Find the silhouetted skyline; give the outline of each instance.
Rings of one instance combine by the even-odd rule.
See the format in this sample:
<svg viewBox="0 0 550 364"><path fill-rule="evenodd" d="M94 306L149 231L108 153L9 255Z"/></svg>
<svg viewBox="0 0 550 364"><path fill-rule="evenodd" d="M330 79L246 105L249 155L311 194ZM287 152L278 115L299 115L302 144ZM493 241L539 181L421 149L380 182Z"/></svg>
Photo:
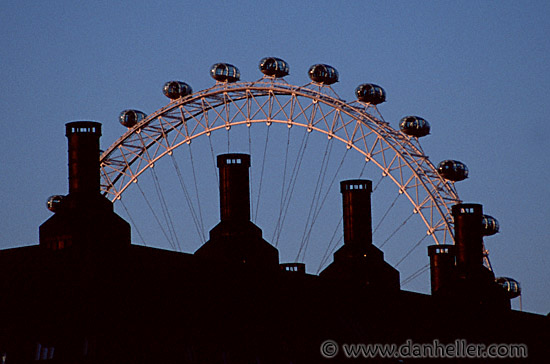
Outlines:
<svg viewBox="0 0 550 364"><path fill-rule="evenodd" d="M499 219L502 232L485 240L496 275L514 277L523 285L523 310L547 314L550 299L549 270L545 262L550 234L547 224L550 196L546 181L550 176L547 168L550 128L546 120L550 110L547 102L550 41L549 5L539 0L522 5L511 1L483 5L473 1L451 4L416 5L408 3L339 5L326 1L314 5L287 2L262 7L253 2L197 4L166 3L76 4L67 1L56 4L15 3L2 5L0 26L4 34L1 75L4 82L0 97L4 135L1 145L3 161L0 165L3 184L0 248L38 244L38 226L51 215L44 205L49 195L67 193L67 171L64 123L74 120L95 120L103 123L102 149L108 147L126 130L116 121L121 110L134 107L149 114L168 103L161 91L164 82L177 78L190 84L195 91L210 87L214 82L207 73L212 63L227 62L238 66L243 80L253 81L261 77L257 64L263 56L278 56L290 64L289 83L301 85L309 82L306 72L310 65L321 62L334 66L340 74L340 82L332 87L344 100L354 100L353 90L359 83L372 82L381 85L388 94L387 102L378 108L386 121L396 128L399 119L406 115L420 115L430 122L433 131L420 142L433 163L446 159L462 160L470 169L470 178L456 185L461 200L483 204L485 212ZM426 248L420 247L416 264L417 268L428 263ZM393 248L389 245L382 249L389 257ZM429 282L428 274L419 279ZM402 288L416 290L416 286Z"/></svg>

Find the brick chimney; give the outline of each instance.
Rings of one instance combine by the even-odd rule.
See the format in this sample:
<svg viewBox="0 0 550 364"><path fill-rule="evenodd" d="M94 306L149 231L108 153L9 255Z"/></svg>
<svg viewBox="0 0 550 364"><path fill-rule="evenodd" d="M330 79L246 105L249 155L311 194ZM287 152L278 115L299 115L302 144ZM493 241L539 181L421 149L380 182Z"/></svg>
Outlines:
<svg viewBox="0 0 550 364"><path fill-rule="evenodd" d="M69 194L61 200L55 210L55 214L40 226L39 232L40 246L52 250L59 250L74 247L96 252L102 251L106 252L115 248L130 245L131 238L130 225L114 212L112 203L100 194L100 152L99 143L101 135L101 123L86 121L66 123L66 135L68 139L68 158Z"/></svg>
<svg viewBox="0 0 550 364"><path fill-rule="evenodd" d="M265 270L272 270L279 269L278 250L262 238L262 230L250 221L250 203L249 180L250 154L224 154L217 157L217 165L219 169L220 218L221 222L210 231L210 239L196 251L195 255L219 262L242 264Z"/></svg>
<svg viewBox="0 0 550 364"><path fill-rule="evenodd" d="M363 286L385 291L396 291L400 288L399 272L385 262L383 252L373 245L372 236L372 222L371 203L372 181L368 180L347 180L340 183L340 189L342 196L344 235L344 245L334 253L334 261L326 269L321 272L320 276L327 279L348 284Z"/></svg>

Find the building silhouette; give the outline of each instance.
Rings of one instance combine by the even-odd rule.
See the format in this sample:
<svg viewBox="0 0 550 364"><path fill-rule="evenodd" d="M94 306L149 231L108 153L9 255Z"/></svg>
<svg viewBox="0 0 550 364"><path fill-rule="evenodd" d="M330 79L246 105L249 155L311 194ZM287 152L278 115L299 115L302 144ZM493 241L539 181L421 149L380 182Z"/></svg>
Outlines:
<svg viewBox="0 0 550 364"><path fill-rule="evenodd" d="M429 246L432 295L402 291L399 285L399 272L385 261L382 252L372 244L372 232L370 198L372 183L367 180L341 181L344 230L344 244L334 255L333 262L318 276L306 274L303 264L279 264L278 250L263 238L261 229L250 221L249 173L250 157L245 154L218 155L217 162L220 173L220 222L210 232L210 239L192 255L130 244L130 225L114 213L112 203L100 194L99 161L100 123L75 122L65 125L69 148L69 195L50 200L54 215L40 226L39 245L0 250L0 363L28 363L45 360L55 363L291 363L348 362L362 359L347 359L343 344L378 344L433 343L525 344L528 349L528 359L501 359L497 362L521 362L544 363L549 361L550 320L545 316L511 310L510 305L513 290L506 290L483 265L482 242L482 205L460 204L453 207L456 245ZM486 362L487 359L445 358L416 359L403 355L389 359L376 358L370 361L395 363L424 362ZM338 345L338 352L325 350L332 342Z"/></svg>

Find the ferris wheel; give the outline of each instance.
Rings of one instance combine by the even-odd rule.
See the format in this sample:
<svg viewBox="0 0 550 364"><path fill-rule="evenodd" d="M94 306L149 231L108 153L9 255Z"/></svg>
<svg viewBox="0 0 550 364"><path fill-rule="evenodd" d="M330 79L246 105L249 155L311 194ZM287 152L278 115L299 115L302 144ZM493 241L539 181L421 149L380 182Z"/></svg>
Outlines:
<svg viewBox="0 0 550 364"><path fill-rule="evenodd" d="M285 241L294 246L297 260L303 259L309 246L325 239L325 247L318 255L322 257L319 268L326 263L332 249L337 246L341 232L338 206L331 199L337 195L335 180L344 177L372 178L375 191L382 185L394 192L378 215L380 221L372 223L383 230L383 223L398 205L406 214L396 213L394 227L385 229L385 239L393 238L404 226L413 225L419 239L411 239L408 232L403 233L411 245L401 249L403 254L398 264L427 240L437 244L452 244L454 240L451 206L460 202L454 183L468 177L468 170L463 163L448 159L435 166L423 151L418 139L430 133L428 121L418 116L407 116L401 119L398 131L385 121L377 107L386 100L386 92L378 85L366 83L359 85L355 91L356 100L346 103L331 86L338 81L338 71L329 65L317 64L308 69L310 82L302 86L291 85L284 79L289 73L288 63L280 59L268 56L260 61L261 78L252 82L240 81L240 71L233 65L220 62L211 67L211 75L216 82L212 87L196 92L183 81L166 82L163 92L171 102L152 113L146 114L137 110L124 110L119 120L128 130L101 155L102 192L115 203L121 202L133 223L132 213L137 210L149 210L152 217L148 218L150 224L159 226L161 233L170 243L172 249L182 250L180 238L185 236L203 243L207 240L206 229L214 223L205 223L206 205L216 206L217 177L214 159L216 154L239 151L252 154L255 182L251 183L252 216L263 230L272 227L266 239L276 246ZM133 208L126 196L131 189L144 201L142 208ZM173 182L164 182L164 172L168 168L172 169ZM184 209L186 222L174 216L173 210ZM144 179L152 186L149 193L141 186ZM426 265L409 276L413 278L427 269ZM322 210L327 215L332 219L321 220ZM317 237L311 235L316 228L322 230ZM304 203L304 195L309 195L310 203ZM265 220L260 224L263 208ZM206 202L201 202L201 194L205 195ZM140 236L149 228L141 228ZM491 268L487 256L484 263ZM176 198L176 189L183 197Z"/></svg>

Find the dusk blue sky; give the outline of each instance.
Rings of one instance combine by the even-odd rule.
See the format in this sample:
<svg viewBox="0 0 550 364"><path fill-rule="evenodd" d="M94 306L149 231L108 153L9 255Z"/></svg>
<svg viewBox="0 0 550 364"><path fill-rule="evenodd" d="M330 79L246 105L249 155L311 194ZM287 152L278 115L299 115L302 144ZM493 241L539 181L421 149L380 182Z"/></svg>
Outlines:
<svg viewBox="0 0 550 364"><path fill-rule="evenodd" d="M550 101L550 3L546 1L317 1L313 2L287 1L138 1L74 1L3 1L0 7L1 80L0 101L2 136L0 143L0 170L2 209L0 213L0 249L38 244L38 226L52 214L44 207L48 195L67 193L67 162L64 123L75 120L93 120L103 122L102 149L106 149L126 130L116 122L121 109L136 108L151 113L168 103L161 90L165 81L181 78L197 91L213 85L209 72L210 65L223 61L239 66L243 80L259 80L258 61L265 56L277 56L290 63L289 83L303 85L309 81L306 72L310 65L321 62L332 65L340 72L340 82L333 87L344 100L354 100L353 91L359 83L371 82L385 87L388 101L378 107L384 118L396 129L400 118L409 114L422 116L431 123L432 133L421 141L425 152L435 164L444 159L462 160L470 169L470 178L456 185L461 200L483 204L485 212L499 219L502 232L485 240L496 275L512 277L520 281L523 289L523 310L544 314L550 311L549 225L550 181ZM412 263L419 267L428 263L425 245ZM391 262L393 247L388 246L386 255ZM429 283L429 274L418 278ZM520 308L517 298L512 307Z"/></svg>

